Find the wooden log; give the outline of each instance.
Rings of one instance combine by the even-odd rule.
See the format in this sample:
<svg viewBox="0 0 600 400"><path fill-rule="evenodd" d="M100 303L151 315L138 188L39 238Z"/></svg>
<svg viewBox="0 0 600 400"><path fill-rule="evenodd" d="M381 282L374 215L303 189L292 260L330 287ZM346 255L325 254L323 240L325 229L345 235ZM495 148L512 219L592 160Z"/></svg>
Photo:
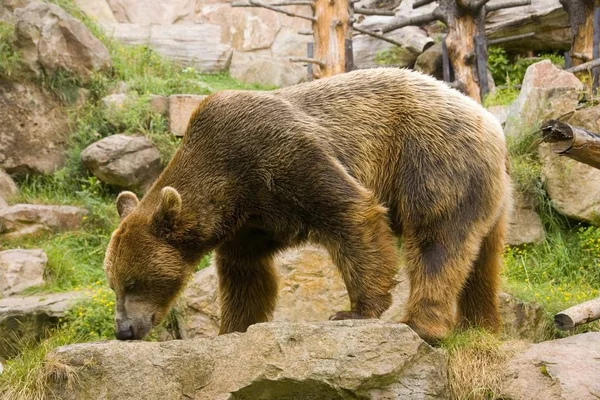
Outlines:
<svg viewBox="0 0 600 400"><path fill-rule="evenodd" d="M412 8L415 9L431 3L437 0L418 0L414 2Z"/></svg>
<svg viewBox="0 0 600 400"><path fill-rule="evenodd" d="M591 132L579 127L572 126L564 122L556 120L550 120L541 125L542 137L542 141L550 144L552 151L557 154L562 155L591 166L600 170L600 135Z"/></svg>
<svg viewBox="0 0 600 400"><path fill-rule="evenodd" d="M571 53L585 54L589 59L593 59L593 55L594 9L600 5L600 0L560 0L561 5L568 15L571 28L572 37L571 44ZM573 67L583 63L583 59L573 58ZM575 74L581 76L580 72Z"/></svg>
<svg viewBox="0 0 600 400"><path fill-rule="evenodd" d="M600 56L600 6L595 6L593 13L593 59L598 59ZM592 75L593 81L592 86L595 94L599 84L600 71L600 67L594 67L592 70Z"/></svg>
<svg viewBox="0 0 600 400"><path fill-rule="evenodd" d="M569 308L555 315L554 320L556 328L564 331L573 329L574 327L600 319L600 298L596 298Z"/></svg>

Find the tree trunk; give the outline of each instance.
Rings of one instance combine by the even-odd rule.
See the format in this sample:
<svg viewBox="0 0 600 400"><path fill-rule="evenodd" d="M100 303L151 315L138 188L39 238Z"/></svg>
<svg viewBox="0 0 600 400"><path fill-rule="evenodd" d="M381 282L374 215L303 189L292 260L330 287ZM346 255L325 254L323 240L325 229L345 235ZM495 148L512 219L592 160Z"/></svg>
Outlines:
<svg viewBox="0 0 600 400"><path fill-rule="evenodd" d="M446 40L449 58L454 70L455 80L459 85L460 90L477 101L482 103L480 83L478 76L477 64L475 46L475 37L480 35L485 41L485 8L481 6L475 9L467 2L463 2L455 0L444 0L440 2L440 8L445 17L448 28L448 34ZM487 63L487 53L484 57ZM483 43L484 50L487 46ZM487 71L481 71L487 74Z"/></svg>
<svg viewBox="0 0 600 400"><path fill-rule="evenodd" d="M322 78L346 72L346 58L347 38L351 38L352 30L349 21L351 5L348 0L316 0L314 3L314 14L316 20L313 24L314 40L315 46L314 57L319 60L322 61L323 65L313 65L313 73L315 78Z"/></svg>
<svg viewBox="0 0 600 400"><path fill-rule="evenodd" d="M568 14L572 32L571 55L573 58L573 66L576 66L593 58L593 37L594 15L594 8L600 6L600 0L559 0L563 7ZM578 75L587 74L587 72L582 72Z"/></svg>
<svg viewBox="0 0 600 400"><path fill-rule="evenodd" d="M552 151L558 154L563 155L596 168L600 170L600 135L588 131L582 128L572 126L561 121L553 120L549 120L542 125L541 128L544 142L550 143Z"/></svg>

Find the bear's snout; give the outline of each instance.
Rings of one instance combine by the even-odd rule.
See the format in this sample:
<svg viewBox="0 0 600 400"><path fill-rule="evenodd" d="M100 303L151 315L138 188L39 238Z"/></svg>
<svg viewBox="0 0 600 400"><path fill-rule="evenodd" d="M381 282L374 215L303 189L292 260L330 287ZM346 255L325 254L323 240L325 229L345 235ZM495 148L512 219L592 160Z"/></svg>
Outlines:
<svg viewBox="0 0 600 400"><path fill-rule="evenodd" d="M128 322L123 322L117 321L116 332L116 338L119 340L130 340L134 339L134 334L132 324Z"/></svg>

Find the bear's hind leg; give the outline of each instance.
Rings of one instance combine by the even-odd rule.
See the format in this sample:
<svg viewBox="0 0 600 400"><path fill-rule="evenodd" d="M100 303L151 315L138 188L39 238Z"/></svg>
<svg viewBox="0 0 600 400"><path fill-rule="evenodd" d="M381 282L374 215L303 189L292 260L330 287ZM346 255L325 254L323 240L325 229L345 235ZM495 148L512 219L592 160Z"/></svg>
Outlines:
<svg viewBox="0 0 600 400"><path fill-rule="evenodd" d="M368 195L362 202L354 205L355 209L347 215L351 216L343 221L342 232L337 232L338 239L324 242L343 278L350 298L351 310L338 312L329 318L332 320L378 318L392 304L391 291L397 283L395 279L399 265L395 241L390 228L385 209L378 204L372 196Z"/></svg>
<svg viewBox="0 0 600 400"><path fill-rule="evenodd" d="M423 339L430 342L434 342L446 336L455 327L457 301L462 288L470 272L479 247L479 241L475 235L467 233L465 240L459 240L460 232L451 229L452 224L437 223L435 228L431 226L415 228L406 227L403 246L406 263L406 268L410 281L410 294L403 322L410 326Z"/></svg>
<svg viewBox="0 0 600 400"><path fill-rule="evenodd" d="M219 247L216 252L216 258L221 306L221 325L219 334L234 332L245 332L250 325L261 322L265 322L270 319L275 308L278 292L276 272L273 267L273 257L278 248L269 238L262 237L261 232L251 231L239 235Z"/></svg>
<svg viewBox="0 0 600 400"><path fill-rule="evenodd" d="M502 257L507 227L507 217L504 213L489 234L485 237L473 268L461 293L458 306L461 327L477 326L493 332L498 332L501 326L498 299L498 295L500 284L500 273L502 266Z"/></svg>

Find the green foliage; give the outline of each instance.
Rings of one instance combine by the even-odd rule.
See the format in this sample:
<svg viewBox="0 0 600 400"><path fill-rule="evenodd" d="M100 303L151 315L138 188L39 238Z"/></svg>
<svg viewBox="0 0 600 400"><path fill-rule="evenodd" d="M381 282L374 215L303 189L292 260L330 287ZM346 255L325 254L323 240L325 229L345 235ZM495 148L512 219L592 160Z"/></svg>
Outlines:
<svg viewBox="0 0 600 400"><path fill-rule="evenodd" d="M488 67L494 79L496 85L512 85L522 83L526 71L529 66L545 59L549 60L554 64L561 67L564 65L564 57L554 53L540 53L535 57L525 58L517 56L511 58L504 49L500 47L491 46L488 50Z"/></svg>
<svg viewBox="0 0 600 400"><path fill-rule="evenodd" d="M384 50L377 53L375 57L375 62L380 65L391 66L397 65L401 65L405 64L404 61L407 56L409 51L401 47L395 46L388 50Z"/></svg>
<svg viewBox="0 0 600 400"><path fill-rule="evenodd" d="M487 95L484 100L483 105L487 108L493 106L509 105L513 103L519 95L520 91L513 86L509 86L505 88L496 89L494 93Z"/></svg>
<svg viewBox="0 0 600 400"><path fill-rule="evenodd" d="M114 293L106 286L105 282L99 280L83 288L77 287L76 290L84 290L92 295L81 301L68 312L63 329L69 330L73 336L85 338L94 341L114 338L114 317L115 297Z"/></svg>
<svg viewBox="0 0 600 400"><path fill-rule="evenodd" d="M20 56L18 52L14 50L12 44L14 40L14 26L6 22L0 21L0 78L9 78L13 77L20 66Z"/></svg>

